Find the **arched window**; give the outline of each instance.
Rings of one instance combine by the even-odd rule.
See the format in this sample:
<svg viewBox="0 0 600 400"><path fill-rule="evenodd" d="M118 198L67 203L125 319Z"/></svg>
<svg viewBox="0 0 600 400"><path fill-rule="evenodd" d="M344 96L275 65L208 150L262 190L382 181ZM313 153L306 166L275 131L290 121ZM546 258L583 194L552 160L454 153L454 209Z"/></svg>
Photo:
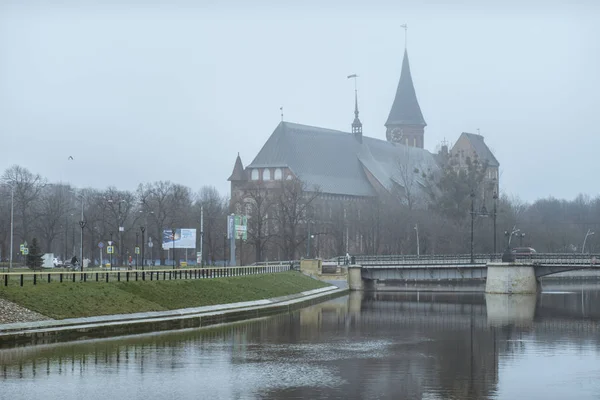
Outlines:
<svg viewBox="0 0 600 400"><path fill-rule="evenodd" d="M251 176L251 180L258 180L259 178L259 173L258 169L252 169Z"/></svg>
<svg viewBox="0 0 600 400"><path fill-rule="evenodd" d="M274 174L274 180L281 180L282 178L282 170L280 168L276 168Z"/></svg>
<svg viewBox="0 0 600 400"><path fill-rule="evenodd" d="M267 168L263 170L263 181L267 181L271 180L271 173L270 169Z"/></svg>

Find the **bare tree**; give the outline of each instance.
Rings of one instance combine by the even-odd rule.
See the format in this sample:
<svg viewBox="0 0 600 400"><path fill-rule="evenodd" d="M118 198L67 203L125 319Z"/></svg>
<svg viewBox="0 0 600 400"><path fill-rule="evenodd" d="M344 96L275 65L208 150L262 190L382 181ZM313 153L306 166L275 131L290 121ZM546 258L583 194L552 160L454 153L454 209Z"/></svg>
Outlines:
<svg viewBox="0 0 600 400"><path fill-rule="evenodd" d="M31 236L33 228L33 221L36 215L32 212L34 209L35 203L47 181L39 175L31 173L28 169L15 165L5 171L2 177L3 181L14 189L14 205L15 213L18 217L18 221L15 217L15 228L16 233L22 240L26 240Z"/></svg>
<svg viewBox="0 0 600 400"><path fill-rule="evenodd" d="M204 216L203 239L203 260L213 262L223 254L223 238L226 233L227 199L218 194L217 189L211 186L203 186L200 190L197 196L197 200L194 206L196 219L200 221L200 208L203 207Z"/></svg>
<svg viewBox="0 0 600 400"><path fill-rule="evenodd" d="M297 250L306 240L306 235L302 228L307 226L307 216L311 211L311 207L315 199L319 196L320 192L318 188L314 188L309 191L301 180L297 179L282 181L277 199L277 203L276 220L277 220L279 245L283 253L284 258L290 260L295 258L298 253Z"/></svg>

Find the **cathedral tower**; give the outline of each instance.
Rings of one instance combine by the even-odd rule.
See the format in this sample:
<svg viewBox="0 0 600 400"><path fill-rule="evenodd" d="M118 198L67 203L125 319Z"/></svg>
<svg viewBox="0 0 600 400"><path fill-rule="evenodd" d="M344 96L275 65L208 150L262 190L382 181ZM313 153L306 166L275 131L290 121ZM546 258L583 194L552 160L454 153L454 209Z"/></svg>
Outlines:
<svg viewBox="0 0 600 400"><path fill-rule="evenodd" d="M416 96L411 75L407 51L405 49L402 65L401 74L394 101L386 123L386 137L389 142L400 143L410 146L424 148L424 129L427 124L424 119Z"/></svg>

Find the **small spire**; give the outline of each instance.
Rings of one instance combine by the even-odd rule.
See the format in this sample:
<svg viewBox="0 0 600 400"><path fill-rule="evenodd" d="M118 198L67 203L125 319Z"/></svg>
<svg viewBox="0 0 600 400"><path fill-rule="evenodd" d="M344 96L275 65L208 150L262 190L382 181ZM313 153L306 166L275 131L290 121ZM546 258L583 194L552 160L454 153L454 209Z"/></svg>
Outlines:
<svg viewBox="0 0 600 400"><path fill-rule="evenodd" d="M283 122L284 118L283 110L283 106L280 106L281 118L281 122Z"/></svg>
<svg viewBox="0 0 600 400"><path fill-rule="evenodd" d="M358 136L362 136L362 124L359 118L358 102L357 97L357 79L358 75L354 74L350 76L349 74L348 79L354 78L355 88L355 110L354 112L355 116L354 120L352 124L352 133Z"/></svg>

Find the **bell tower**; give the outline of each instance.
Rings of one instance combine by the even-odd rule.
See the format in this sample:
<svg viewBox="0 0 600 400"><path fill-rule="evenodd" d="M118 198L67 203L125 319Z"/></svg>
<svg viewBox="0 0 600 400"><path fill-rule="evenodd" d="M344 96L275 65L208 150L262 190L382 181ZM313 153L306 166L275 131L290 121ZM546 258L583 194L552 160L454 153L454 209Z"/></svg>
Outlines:
<svg viewBox="0 0 600 400"><path fill-rule="evenodd" d="M424 119L419 105L417 99L411 75L407 50L405 47L400 78L394 100L386 124L386 138L389 142L404 144L409 146L423 148L424 146L424 129L427 124ZM405 29L407 25L402 25Z"/></svg>

